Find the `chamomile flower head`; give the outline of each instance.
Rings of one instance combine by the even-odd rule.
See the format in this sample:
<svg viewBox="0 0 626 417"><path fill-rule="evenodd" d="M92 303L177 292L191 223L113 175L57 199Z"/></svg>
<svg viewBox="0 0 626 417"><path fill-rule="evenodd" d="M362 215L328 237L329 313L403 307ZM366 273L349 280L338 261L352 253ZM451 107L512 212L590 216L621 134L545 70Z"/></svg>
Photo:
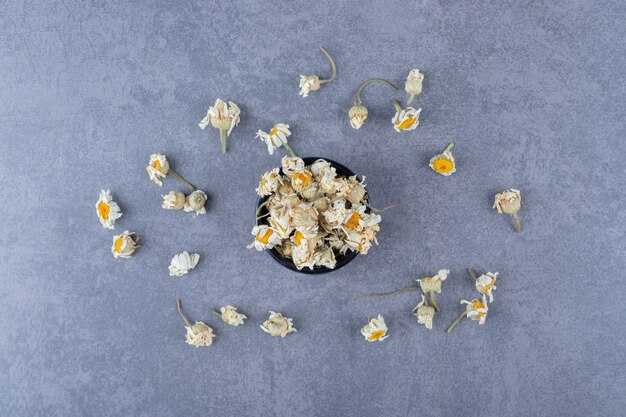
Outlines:
<svg viewBox="0 0 626 417"><path fill-rule="evenodd" d="M234 102L230 101L226 105L226 102L218 98L213 106L209 107L207 114L203 120L199 123L199 127L204 130L209 124L218 129L227 131L227 135L230 135L234 127L238 125L240 121L240 109Z"/></svg>
<svg viewBox="0 0 626 417"><path fill-rule="evenodd" d="M110 190L100 190L99 198L96 204L96 210L99 220L103 227L110 229L114 229L114 222L123 215L117 203L113 199L111 195Z"/></svg>
<svg viewBox="0 0 626 417"><path fill-rule="evenodd" d="M484 324L486 320L488 311L488 305L485 296L483 295L482 299L474 299L470 301L465 300L461 300L461 304L466 304L466 311L465 313L467 317L473 320L479 321L480 325Z"/></svg>
<svg viewBox="0 0 626 417"><path fill-rule="evenodd" d="M207 198L207 194L200 190L196 190L187 196L184 207L184 212L194 212L198 215L206 213L205 205Z"/></svg>
<svg viewBox="0 0 626 417"><path fill-rule="evenodd" d="M394 128L397 132L415 130L419 125L419 117L422 109L416 109L412 107L401 108L399 104L394 99L394 104L396 107L396 112L394 116L391 120Z"/></svg>
<svg viewBox="0 0 626 417"><path fill-rule="evenodd" d="M291 178L291 185L294 190L299 193L303 193L307 190L314 185L313 174L312 176L311 172L306 169L298 172L295 172Z"/></svg>
<svg viewBox="0 0 626 417"><path fill-rule="evenodd" d="M182 210L185 205L186 199L185 195L181 192L177 191L171 191L166 195L162 195L163 201L162 206L164 209L175 210Z"/></svg>
<svg viewBox="0 0 626 417"><path fill-rule="evenodd" d="M441 286L442 282L446 280L448 275L451 272L447 269L441 269L435 276L418 279L415 281L418 281L423 292L427 293L430 292L434 292L441 293Z"/></svg>
<svg viewBox="0 0 626 417"><path fill-rule="evenodd" d="M422 300L413 310L413 313L418 320L418 324L423 324L427 329L432 329L432 325L435 312L435 308L427 304L424 294L421 294Z"/></svg>
<svg viewBox="0 0 626 417"><path fill-rule="evenodd" d="M228 324L234 326L239 326L244 324L244 320L248 318L244 314L238 313L237 308L229 305L227 306L219 308L221 313L220 315L223 321Z"/></svg>
<svg viewBox="0 0 626 417"><path fill-rule="evenodd" d="M209 107L206 115L203 120L200 121L199 126L203 130L210 124L215 128L220 129L220 136L222 149L222 153L226 153L226 139L231 133L234 127L238 125L240 121L240 109L234 102L230 101L226 105L226 102L218 98L213 106Z"/></svg>
<svg viewBox="0 0 626 417"><path fill-rule="evenodd" d="M294 157L284 156L281 161L282 169L284 175L291 179L295 173L304 171L305 167L304 161L298 157Z"/></svg>
<svg viewBox="0 0 626 417"><path fill-rule="evenodd" d="M170 167L169 163L165 155L157 153L150 155L149 163L146 169L149 175L151 181L160 186L164 185L162 184L162 178L165 178L169 171Z"/></svg>
<svg viewBox="0 0 626 417"><path fill-rule="evenodd" d="M172 259L170 264L168 268L170 276L181 276L187 274L191 270L195 268L200 258L200 254L190 254L186 251L176 255Z"/></svg>
<svg viewBox="0 0 626 417"><path fill-rule="evenodd" d="M520 208L521 204L521 194L519 190L515 189L509 189L495 195L495 199L493 207L495 209L500 213L513 214L518 212Z"/></svg>
<svg viewBox="0 0 626 417"><path fill-rule="evenodd" d="M493 302L493 293L497 288L495 285L498 273L498 272L494 273L488 272L482 275L476 279L476 290L480 293L484 295L489 297L489 302Z"/></svg>
<svg viewBox="0 0 626 417"><path fill-rule="evenodd" d="M297 330L293 325L293 319L285 317L280 313L271 311L269 313L270 315L268 320L267 320L260 326L263 331L271 335L277 337L284 337L288 334L292 332L296 332Z"/></svg>
<svg viewBox="0 0 626 417"><path fill-rule="evenodd" d="M406 80L405 85L405 90L410 96L407 102L407 106L411 104L415 96L422 92L422 85L424 77L424 74L419 71L419 69L412 69L409 73Z"/></svg>
<svg viewBox="0 0 626 417"><path fill-rule="evenodd" d="M455 159L452 154L451 150L454 145L451 142L441 154L436 155L430 160L429 165L434 171L440 174L445 176L449 176L455 172L456 172L456 166Z"/></svg>
<svg viewBox="0 0 626 417"><path fill-rule="evenodd" d="M377 318L371 318L367 324L361 329L361 333L365 338L369 342L381 341L385 340L388 336L387 334L388 328L386 324L382 315L378 315Z"/></svg>
<svg viewBox="0 0 626 417"><path fill-rule="evenodd" d="M138 246L139 236L133 232L125 231L120 234L113 237L113 244L111 248L112 253L115 258L130 258Z"/></svg>
<svg viewBox="0 0 626 417"><path fill-rule="evenodd" d="M291 134L289 129L289 125L280 123L273 126L269 133L262 131L261 130L257 131L256 137L261 139L267 146L268 151L271 156L273 154L274 150L288 143L287 139Z"/></svg>
<svg viewBox="0 0 626 417"><path fill-rule="evenodd" d="M267 249L271 249L281 244L283 239L281 239L279 233L275 230L266 225L258 225L253 228L251 233L255 236L254 241L247 248L254 248L258 251L262 251Z"/></svg>
<svg viewBox="0 0 626 417"><path fill-rule="evenodd" d="M270 171L266 172L260 179L259 185L256 189L257 194L262 197L266 197L276 192L280 183L279 168L275 168Z"/></svg>
<svg viewBox="0 0 626 417"><path fill-rule="evenodd" d="M520 208L521 204L521 194L519 190L515 189L510 189L495 195L495 199L494 203L493 208L497 209L498 213L503 214L501 213L511 214L514 219L516 232L520 233L521 227L518 212Z"/></svg>
<svg viewBox="0 0 626 417"><path fill-rule="evenodd" d="M368 111L366 107L362 105L355 105L349 109L349 113L348 111L349 120L351 127L358 130L364 123L368 116Z"/></svg>
<svg viewBox="0 0 626 417"><path fill-rule="evenodd" d="M300 90L299 95L307 97L310 91L316 91L320 89L321 84L328 83L334 80L336 76L336 66L333 60L328 53L323 47L320 47L321 50L330 62L332 69L332 75L330 79L321 79L316 75L300 75L300 79L299 86Z"/></svg>
<svg viewBox="0 0 626 417"><path fill-rule="evenodd" d="M187 343L196 347L200 347L211 346L216 335L213 333L213 329L202 322L197 322L191 326L186 326L186 343Z"/></svg>

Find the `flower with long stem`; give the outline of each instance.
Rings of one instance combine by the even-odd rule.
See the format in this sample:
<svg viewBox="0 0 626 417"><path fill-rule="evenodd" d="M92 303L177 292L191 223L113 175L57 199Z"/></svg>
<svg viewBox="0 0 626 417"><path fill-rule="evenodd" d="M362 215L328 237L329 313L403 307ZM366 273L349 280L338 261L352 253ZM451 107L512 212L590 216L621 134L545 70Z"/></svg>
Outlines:
<svg viewBox="0 0 626 417"><path fill-rule="evenodd" d="M291 135L291 131L289 129L289 125L280 123L273 126L269 133L259 130L257 131L256 136L262 140L267 146L269 154L272 155L275 149L277 149L283 145L293 158L298 156L296 155L288 144L287 138Z"/></svg>
<svg viewBox="0 0 626 417"><path fill-rule="evenodd" d="M514 219L516 232L521 232L521 227L519 218L517 214L520 208L521 204L521 194L519 190L515 189L510 189L495 195L495 199L493 207L497 210L500 215L504 213L512 215Z"/></svg>
<svg viewBox="0 0 626 417"><path fill-rule="evenodd" d="M229 100L228 104L219 98L215 102L215 104L208 109L207 114L203 120L199 122L199 127L203 130L207 127L209 123L215 128L220 129L220 136L222 152L226 154L227 148L226 138L231 134L233 128L239 124L240 120L240 108L233 102Z"/></svg>
<svg viewBox="0 0 626 417"><path fill-rule="evenodd" d="M300 83L299 85L300 89L299 96L307 97L309 92L318 90L322 84L329 83L333 81L336 78L337 70L334 60L332 58L323 46L319 46L321 50L327 58L331 65L332 70L332 74L331 78L327 79L321 79L316 75L300 75Z"/></svg>
<svg viewBox="0 0 626 417"><path fill-rule="evenodd" d="M363 125L365 121L368 116L368 111L366 107L361 104L361 100L360 95L364 88L368 85L375 82L379 82L383 83L387 85L397 91L397 87L391 83L383 79L379 78L374 78L365 81L360 85L355 94L354 103L353 107L350 108L349 113L349 119L351 126L355 129L359 129Z"/></svg>
<svg viewBox="0 0 626 417"><path fill-rule="evenodd" d="M196 347L211 346L214 336L213 329L202 322L197 322L192 325L183 312L180 299L176 300L178 313L182 318L185 324L185 327L187 331L186 336L186 343L190 344Z"/></svg>
<svg viewBox="0 0 626 417"><path fill-rule="evenodd" d="M456 172L456 168L455 159L452 154L450 150L454 147L454 143L449 143L442 153L434 156L429 162L429 166L436 172L440 174L445 176L449 176L455 172Z"/></svg>
<svg viewBox="0 0 626 417"><path fill-rule="evenodd" d="M151 154L148 166L146 168L150 178L156 185L163 186L161 179L166 177L169 174L191 190L195 190L195 187L183 178L172 169L165 155L157 153L155 154Z"/></svg>
<svg viewBox="0 0 626 417"><path fill-rule="evenodd" d="M436 311L440 311L434 292L441 293L441 288L442 282L446 280L448 275L450 271L446 269L443 269L438 271L436 275L432 277L428 277L417 279L423 292L429 296L431 300L432 304Z"/></svg>
<svg viewBox="0 0 626 417"><path fill-rule="evenodd" d="M419 123L419 117L421 112L421 108L417 109L410 107L402 108L399 102L396 99L392 100L396 113L392 119L392 123L394 128L397 132L414 130L418 127Z"/></svg>
<svg viewBox="0 0 626 417"><path fill-rule="evenodd" d="M409 73L406 80L405 85L405 90L410 96L406 104L409 105L413 102L414 97L422 92L422 83L424 78L424 74L420 73L419 69L412 69Z"/></svg>
<svg viewBox="0 0 626 417"><path fill-rule="evenodd" d="M467 317L473 320L479 321L480 326L485 323L488 311L488 305L484 295L483 294L482 300L476 299L469 301L465 300L461 300L460 304L466 304L466 310L462 313L456 319L447 330L447 333L450 333L456 326L460 322Z"/></svg>
<svg viewBox="0 0 626 417"><path fill-rule="evenodd" d="M489 297L489 303L493 302L493 293L497 288L495 285L498 276L498 272L492 273L488 272L479 276L477 276L476 272L472 268L468 268L467 270L471 277L475 280L476 290L480 293L484 295Z"/></svg>

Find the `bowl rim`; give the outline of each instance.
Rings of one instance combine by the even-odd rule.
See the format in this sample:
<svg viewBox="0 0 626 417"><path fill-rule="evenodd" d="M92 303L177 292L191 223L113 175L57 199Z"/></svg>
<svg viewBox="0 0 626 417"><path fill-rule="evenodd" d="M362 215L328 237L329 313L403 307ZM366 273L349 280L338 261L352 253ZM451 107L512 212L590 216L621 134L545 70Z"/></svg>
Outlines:
<svg viewBox="0 0 626 417"><path fill-rule="evenodd" d="M323 266L316 266L311 270L308 266L299 270L291 260L280 255L277 250L274 248L265 251L278 263L284 267L293 271L303 274L323 274L336 271L343 267L355 259L359 253L354 251L349 251L337 261L335 268L330 268ZM361 178L357 175L348 167L331 159L322 157L301 157L306 166L313 164L317 160L322 159L326 161L337 170L338 174L349 177L354 175L360 182ZM256 211L259 207L268 197L262 197L258 196L257 203L255 209L255 219L256 217ZM264 219L256 219L255 225L266 224L268 223L259 223ZM365 201L369 200L368 195L366 190ZM282 167L279 172L282 174Z"/></svg>

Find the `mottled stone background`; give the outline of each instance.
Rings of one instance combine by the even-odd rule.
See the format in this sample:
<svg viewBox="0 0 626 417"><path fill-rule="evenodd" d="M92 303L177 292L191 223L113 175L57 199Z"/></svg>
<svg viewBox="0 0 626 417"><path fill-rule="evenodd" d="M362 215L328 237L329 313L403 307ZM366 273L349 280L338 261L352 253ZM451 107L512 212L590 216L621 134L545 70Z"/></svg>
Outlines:
<svg viewBox="0 0 626 417"><path fill-rule="evenodd" d="M509 416L623 416L626 405L625 275L626 259L625 164L625 4L620 1L505 2L383 1L372 2L290 1L277 4L267 1L8 1L3 2L0 17L0 268L0 415L5 416ZM265 254L248 250L258 176L279 163L254 136L258 128L268 129L278 121L292 125L292 148L302 156L331 156L366 177L374 206L398 205L384 215L379 246L340 271L322 276L305 276L283 269ZM350 128L346 115L359 82L381 76L401 85L412 66L425 72L424 93L415 100L423 109L420 128L400 135L391 129L391 97L406 98L381 85L370 86L362 96L372 115L361 131ZM212 196L206 217L161 210L161 194L181 186L170 178L162 189L149 182L145 169L150 152L165 152L179 172ZM409 313L418 301L416 293L351 303L356 294L400 288L441 268L452 269L440 299L443 310L429 332ZM475 295L465 267L501 272L486 326L465 321L450 336L444 331L460 311L459 300ZM140 232L143 246L131 260L113 260L110 251L112 232L101 227L93 208L101 188L110 188L124 212L115 229ZM242 108L242 121L230 137L230 153L221 155L217 130L202 131L196 126L216 97L235 100ZM219 334L212 348L196 349L184 343L184 327L174 307L178 296L192 319L207 321ZM512 220L491 210L493 194L510 186L523 190L522 234L514 234ZM325 45L340 68L337 80L304 99L298 96L299 73L330 74L319 44ZM258 329L270 309L292 316L299 332L278 340ZM381 313L388 321L391 336L383 343L367 344L358 331L369 316ZM203 256L197 269L183 278L168 277L167 266L175 252L195 251ZM459 171L448 179L434 174L426 164L452 140ZM242 328L227 327L208 312L210 307L237 305L251 318Z"/></svg>

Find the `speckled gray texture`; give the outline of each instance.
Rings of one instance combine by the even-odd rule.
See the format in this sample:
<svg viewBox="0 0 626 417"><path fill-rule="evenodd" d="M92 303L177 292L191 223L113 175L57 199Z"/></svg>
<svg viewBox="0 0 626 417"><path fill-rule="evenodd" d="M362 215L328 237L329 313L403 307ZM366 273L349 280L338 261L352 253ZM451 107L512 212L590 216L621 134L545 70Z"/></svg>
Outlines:
<svg viewBox="0 0 626 417"><path fill-rule="evenodd" d="M624 2L482 2L381 1L377 2L291 1L276 5L266 1L182 2L10 0L3 3L0 19L0 231L0 415L5 416L463 416L616 416L625 414L626 216ZM330 156L366 177L374 206L398 205L384 215L379 246L336 273L316 277L299 275L279 267L269 256L246 249L253 221L254 189L261 174L279 163L253 135L279 121L292 125L292 147L303 156ZM381 76L399 84L414 65L425 72L424 92L414 104L423 107L421 127L401 135L391 128L391 97L406 98L381 85L368 88L362 96L371 117L359 132L350 128L346 115L359 82ZM161 190L149 181L144 168L150 152L166 152L177 170L212 196L206 217L162 210L159 195L180 186L170 178ZM352 297L367 292L392 290L445 267L452 270L439 301L444 309L429 332L409 313L418 301L415 293L351 303ZM444 331L461 309L459 300L475 294L464 268L501 272L487 325L464 322L449 336ZM99 226L94 207L100 188L110 188L124 212L115 229L141 233L143 246L132 260L114 260L110 253L112 232ZM221 155L217 130L200 131L197 124L216 97L235 100L242 108L242 121L229 139L230 153ZM178 296L192 319L207 321L219 335L212 348L196 349L184 343L184 327L174 308ZM523 190L522 234L514 234L512 220L491 210L493 194L511 186ZM325 45L339 66L338 80L303 99L297 95L299 73L330 74L319 44ZM299 332L278 340L258 329L270 309L292 316ZM450 140L457 143L458 172L448 179L434 174L426 165ZM197 269L183 278L168 277L167 266L172 255L185 249L203 255ZM368 317L380 313L387 318L391 336L379 345L366 343L358 331ZM210 307L234 304L251 318L242 328L227 327L208 312Z"/></svg>

